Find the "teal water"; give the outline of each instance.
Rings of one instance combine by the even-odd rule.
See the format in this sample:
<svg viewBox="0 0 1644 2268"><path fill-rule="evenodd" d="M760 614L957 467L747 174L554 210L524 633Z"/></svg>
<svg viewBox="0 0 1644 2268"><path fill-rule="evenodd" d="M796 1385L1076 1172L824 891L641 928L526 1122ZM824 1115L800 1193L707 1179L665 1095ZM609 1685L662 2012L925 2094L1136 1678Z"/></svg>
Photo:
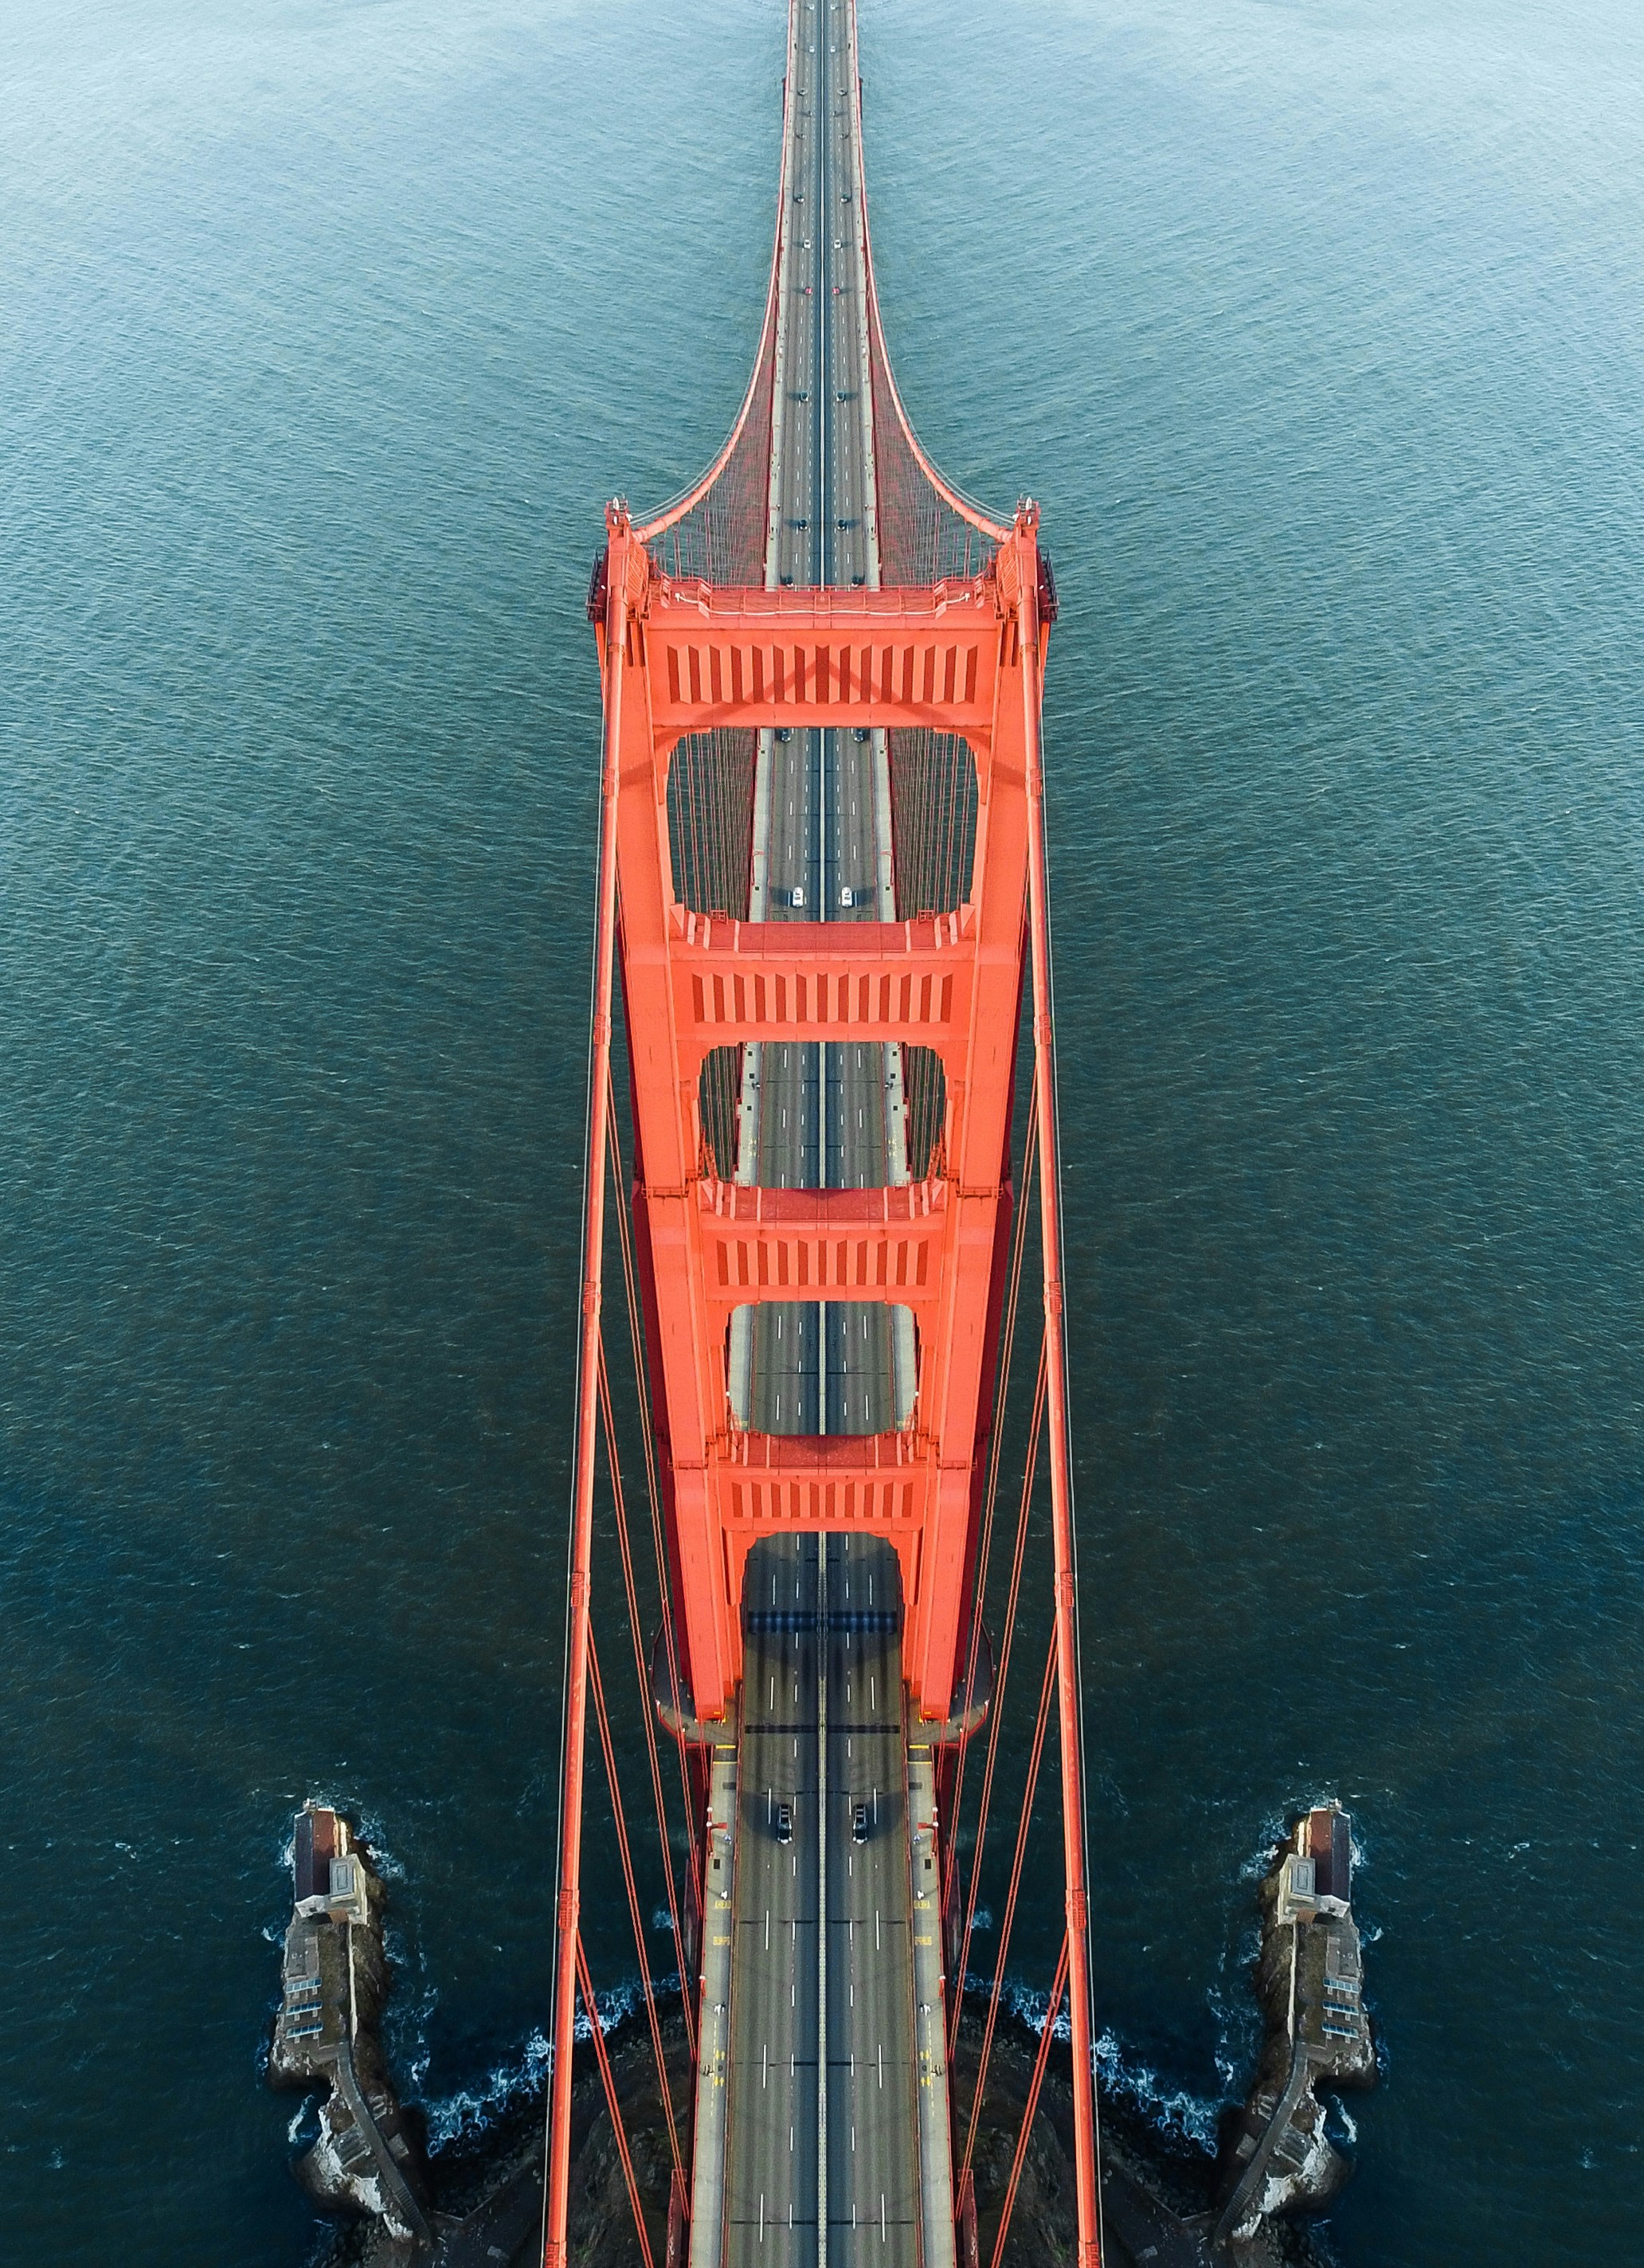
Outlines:
<svg viewBox="0 0 1644 2268"><path fill-rule="evenodd" d="M289 1807L312 1788L359 1808L394 1872L400 2067L446 2132L528 2066L545 2014L597 688L580 600L604 494L666 495L711 453L744 384L768 261L782 11L769 0L685 13L633 6L12 2L0 104L0 1783L6 1795L0 2223L19 2259L299 2262L314 2226L284 2169L292 2105L262 2088ZM1637 1640L1644 1605L1637 617L1644 460L1644 26L1624 4L1126 0L960 15L918 0L863 0L876 254L903 394L940 462L984 497L1039 494L1065 604L1051 672L1058 973L1089 1692L1097 1989L1115 2076L1161 2117L1202 2131L1243 2075L1251 1873L1286 1807L1333 1790L1355 1811L1385 2082L1356 2109L1360 2167L1330 2226L1347 2268L1640 2260ZM620 1990L624 1928L598 1894L595 1966ZM1018 1947L1023 1988L1043 1981L1053 1899Z"/></svg>

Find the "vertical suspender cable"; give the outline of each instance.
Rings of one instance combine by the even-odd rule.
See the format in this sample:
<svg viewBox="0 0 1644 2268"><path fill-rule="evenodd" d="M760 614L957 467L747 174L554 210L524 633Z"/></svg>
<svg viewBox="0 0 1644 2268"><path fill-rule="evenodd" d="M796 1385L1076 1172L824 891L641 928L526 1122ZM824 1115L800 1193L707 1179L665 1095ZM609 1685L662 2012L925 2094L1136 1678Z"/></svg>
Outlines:
<svg viewBox="0 0 1644 2268"><path fill-rule="evenodd" d="M661 1603L661 1625L687 1828L689 1853L693 1880L697 1862L697 1838L695 1808L691 1794L670 1585L661 1520L660 1498L652 1412L645 1367L644 1348L631 1234L621 1187L619 1151L615 1138L611 1145L613 1170L616 1182L615 1210L627 1300L659 1599ZM616 1123L614 1089L608 1103L613 1129Z"/></svg>
<svg viewBox="0 0 1644 2268"><path fill-rule="evenodd" d="M1065 1937L1045 2019L992 2258L991 2268L1001 2268L1005 2245L1047 2066L1051 2043L1069 1967L1069 1944Z"/></svg>
<svg viewBox="0 0 1644 2268"><path fill-rule="evenodd" d="M645 2268L655 2268L630 2148L623 2120L613 2074L586 1961L579 1941L575 1948L576 1965L585 2008L589 2024Z"/></svg>
<svg viewBox="0 0 1644 2268"><path fill-rule="evenodd" d="M1046 1359L1043 1349L1026 1461L1010 1586L993 1697L977 1827L949 2029L949 2054L957 2037L970 1940L973 1933L1002 1716L1002 1707L1014 1631L1039 1447L1046 1403Z"/></svg>
<svg viewBox="0 0 1644 2268"><path fill-rule="evenodd" d="M695 2060L695 2030L655 1731L654 1710L646 1678L624 1495L622 1487L608 1383L602 1347L601 1351L601 1395L608 1469L613 1492L630 1625L632 1637L640 1711L645 1728L668 1907L678 1964L688 2045ZM591 1632L589 1657L596 1698L602 1711L593 1642ZM637 1944L649 1999L649 1971L642 1936ZM614 1783L613 1796L626 1860L626 1835Z"/></svg>
<svg viewBox="0 0 1644 2268"><path fill-rule="evenodd" d="M682 2174L682 2161L608 1717L597 1659L597 1648L591 1632L589 1649L590 1686L618 1839L620 1859L634 1934L642 1990L655 2058L659 2093L664 2111L674 2170Z"/></svg>
<svg viewBox="0 0 1644 2268"><path fill-rule="evenodd" d="M1004 1329L999 1383L996 1395L969 1629L963 1720L968 1721L974 1699L974 1685L984 1613L1004 1434L1004 1421L1012 1366L1028 1211L1027 1202L1036 1140L1036 1097L1031 1097L1024 1145L1021 1196L1014 1226L1009 1293ZM952 1894L957 1863L958 1833L970 1742L967 1740L961 1747L956 1770L950 1830L944 1856L943 1907Z"/></svg>
<svg viewBox="0 0 1644 2268"><path fill-rule="evenodd" d="M560 1812L553 2054L549 2086L544 2247L545 2268L564 2268L569 2182L573 2036L579 1941L579 1885L586 1715L593 1506L600 1356L601 1306L617 883L617 804L630 539L625 510L613 506L608 512L608 689L606 710L584 1190L584 1233L577 1428L571 1528Z"/></svg>
<svg viewBox="0 0 1644 2268"><path fill-rule="evenodd" d="M1039 1184L1049 1398L1051 1506L1058 1669L1060 1759L1063 1779L1064 1850L1080 2268L1100 2268L1101 2205L1092 2044L1075 1547L1067 1403L1053 1016L1041 735L1041 645L1038 600L1037 506L1029 504L1018 510L1015 530L1028 843L1028 887L1036 1076L1040 1134Z"/></svg>
<svg viewBox="0 0 1644 2268"><path fill-rule="evenodd" d="M998 1942L994 1977L969 2116L962 2166L966 2175L970 2171L981 2106L985 2095L987 2078L1031 1822L1055 1683L1057 1645L1051 1633L1028 1774L1024 1788L1013 1868Z"/></svg>

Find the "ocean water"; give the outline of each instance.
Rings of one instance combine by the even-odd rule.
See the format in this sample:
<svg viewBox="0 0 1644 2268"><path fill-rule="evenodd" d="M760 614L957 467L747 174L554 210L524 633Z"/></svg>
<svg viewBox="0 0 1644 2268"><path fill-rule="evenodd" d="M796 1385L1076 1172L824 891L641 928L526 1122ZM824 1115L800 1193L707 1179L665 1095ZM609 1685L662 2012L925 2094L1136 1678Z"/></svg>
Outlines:
<svg viewBox="0 0 1644 2268"><path fill-rule="evenodd" d="M312 1790L358 1808L393 1873L400 2071L446 2132L532 2069L545 2021L598 696L581 598L604 495L670 493L717 446L746 379L770 250L783 11L411 0L11 0L0 131L0 1621L6 1962L0 1993L0 2224L18 2259L299 2263L316 2227L284 2169L293 2105L262 2087L291 1807ZM1331 1791L1353 1808L1384 2082L1354 2109L1359 2169L1329 2226L1345 2268L1640 2260L1639 1865L1642 1291L1638 594L1644 569L1644 19L1619 0L1104 0L966 11L862 0L870 186L885 313L905 400L943 467L991 502L1037 494L1064 601L1050 679L1058 965L1088 1701L1096 1980L1107 2066L1166 2123L1203 2132L1246 2073L1253 1876L1287 1808ZM620 1996L633 1955L596 1852L594 1965ZM1053 1898L1025 1918L1014 1965L1031 1996L1057 1925Z"/></svg>

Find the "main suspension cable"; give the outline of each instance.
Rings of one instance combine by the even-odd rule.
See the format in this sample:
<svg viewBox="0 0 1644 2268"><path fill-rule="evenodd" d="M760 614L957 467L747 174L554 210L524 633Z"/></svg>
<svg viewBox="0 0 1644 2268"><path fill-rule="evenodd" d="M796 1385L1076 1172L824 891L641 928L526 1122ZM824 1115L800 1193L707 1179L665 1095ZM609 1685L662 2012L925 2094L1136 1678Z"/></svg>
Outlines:
<svg viewBox="0 0 1644 2268"><path fill-rule="evenodd" d="M599 872L589 1064L575 1447L571 1522L554 1959L553 2047L548 2099L543 2235L545 2268L564 2268L569 2188L574 2017L579 1957L583 1789L586 1771L586 1653L592 1582L593 1510L598 1416L597 1381L602 1295L605 1181L617 910L616 809L622 730L629 551L622 523L612 517L610 557L615 571L602 659L608 661L601 769Z"/></svg>

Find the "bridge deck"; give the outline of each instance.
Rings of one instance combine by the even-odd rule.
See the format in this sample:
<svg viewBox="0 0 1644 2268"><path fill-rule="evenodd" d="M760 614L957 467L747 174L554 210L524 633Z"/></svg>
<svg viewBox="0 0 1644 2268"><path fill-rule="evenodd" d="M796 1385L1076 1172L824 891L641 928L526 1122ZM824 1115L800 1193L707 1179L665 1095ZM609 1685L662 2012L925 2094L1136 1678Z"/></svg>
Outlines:
<svg viewBox="0 0 1644 2268"><path fill-rule="evenodd" d="M920 2186L907 1759L901 1675L899 1576L895 1552L876 1539L810 1536L766 1539L750 1557L744 1613L746 1653L738 1778L723 2257L729 2264L821 2263L821 2268L918 2268Z"/></svg>
<svg viewBox="0 0 1644 2268"><path fill-rule="evenodd" d="M916 2066L911 1877L898 1561L877 1539L769 1536L748 1557L745 1590L721 2247L726 2268L919 2266L921 2252L921 2088ZM854 134L854 29L847 0L799 0L792 77L784 248L778 278L784 321L770 469L781 513L769 571L780 583L876 586L870 395L859 320L866 296ZM884 734L806 729L760 734L753 918L780 922L891 920L889 801ZM775 1189L871 1189L905 1180L897 1048L774 1042L747 1050L738 1176ZM840 1301L770 1304L740 1318L732 1349L745 1419L764 1432L805 1436L881 1432L905 1418L911 1394L911 1329L882 1305ZM951 2259L951 2205L944 2194L925 2256ZM936 2073L940 2096L936 2120L946 2144L946 2077Z"/></svg>
<svg viewBox="0 0 1644 2268"><path fill-rule="evenodd" d="M630 1035L638 1243L658 1440L665 1449L672 1615L694 1716L738 1731L734 1765L716 1750L709 1898L691 2231L693 2268L777 2243L827 2268L866 2245L937 2268L953 2262L932 1752L906 1729L948 1721L962 1668L979 1475L1010 1250L1012 1078L1029 946L1068 1912L1083 1914L1076 1665L1039 737L1039 676L1055 594L1030 499L1006 528L964 504L921 452L891 385L865 237L854 0L791 0L779 247L756 373L728 442L703 478L644 527L616 500L590 593L607 698L585 1259L589 1292L600 1280L616 963ZM600 1352L600 1305L586 1296L581 1338L560 1914L574 1918L578 1893ZM578 1936L564 1921L557 1964L549 2257L563 2266ZM1082 2261L1095 2264L1095 2161L1082 1921L1069 1935ZM910 1187L904 1076L914 1091L919 1183ZM851 1599L906 1579L894 1609ZM719 1862L733 1867L732 1898L712 1904Z"/></svg>
<svg viewBox="0 0 1644 2268"><path fill-rule="evenodd" d="M846 0L800 0L793 71L781 290L785 325L778 414L773 421L773 479L781 514L773 565L779 580L797 585L877 584L879 568L872 538L871 406L857 321L867 291L859 224L859 184L852 140L854 40ZM761 808L770 814L756 916L774 922L895 918L888 896L889 811L883 734L802 729L760 735ZM757 1049L743 1117L758 1182L777 1188L869 1188L905 1178L886 1097L900 1065L884 1045L778 1043ZM762 1431L785 1434L872 1433L898 1422L894 1321L881 1306L780 1304L763 1307L752 1323L750 1421Z"/></svg>
<svg viewBox="0 0 1644 2268"><path fill-rule="evenodd" d="M731 2034L723 2257L727 2263L816 2260L819 2183L817 2076L822 2034L817 1921L821 1882L818 1802L819 1538L767 1541L750 1558L739 1753L731 1986Z"/></svg>
<svg viewBox="0 0 1644 2268"><path fill-rule="evenodd" d="M829 2260L837 2268L868 2262L917 2268L919 2251L919 2155L913 2053L913 1991L907 1760L901 1673L899 1569L894 1550L874 1538L823 1538L829 1548L826 1634L828 1693L824 1811L828 1839L828 2104Z"/></svg>

